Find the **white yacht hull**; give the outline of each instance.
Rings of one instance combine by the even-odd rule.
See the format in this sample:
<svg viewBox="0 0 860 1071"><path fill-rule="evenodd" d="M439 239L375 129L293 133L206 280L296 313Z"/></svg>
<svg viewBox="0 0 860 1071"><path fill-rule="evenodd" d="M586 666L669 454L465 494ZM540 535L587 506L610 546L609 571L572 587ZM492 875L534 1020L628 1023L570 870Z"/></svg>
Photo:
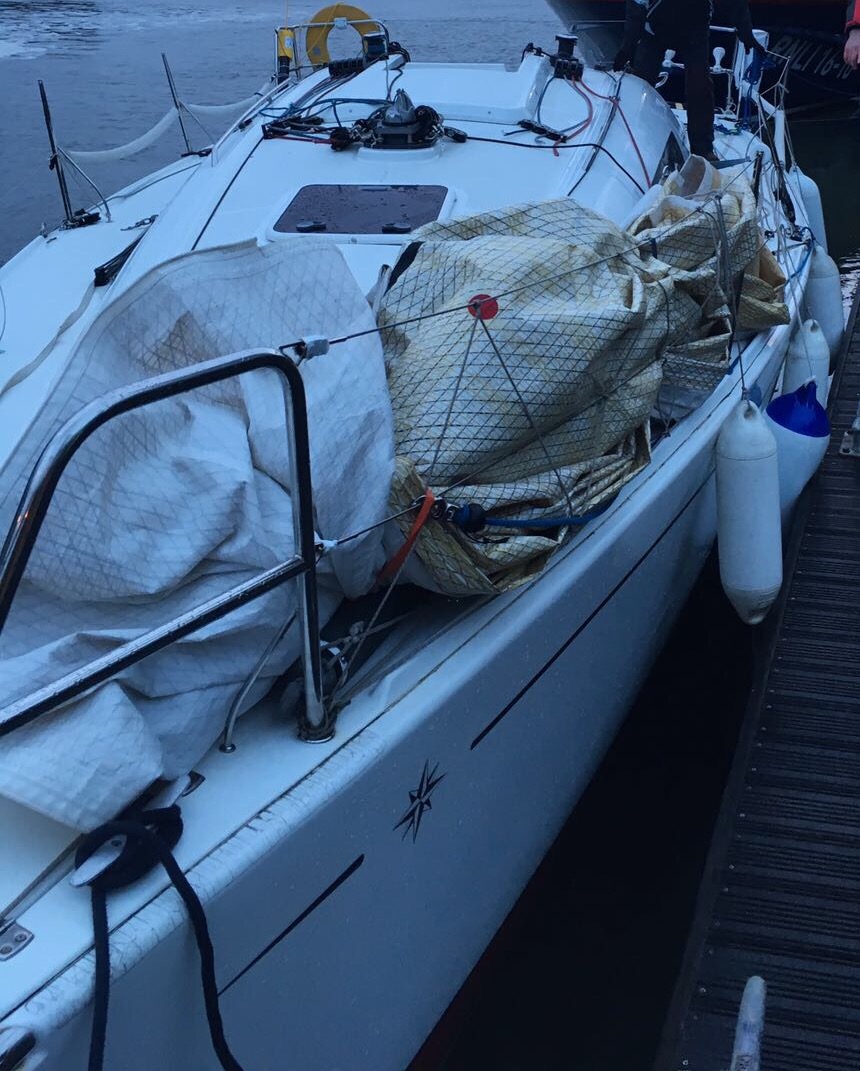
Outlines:
<svg viewBox="0 0 860 1071"><path fill-rule="evenodd" d="M238 723L234 755L212 748L197 766L204 779L181 803L185 827L174 856L203 902L213 942L225 1033L244 1071L401 1071L413 1058L495 933L585 789L645 678L704 563L715 537L714 443L741 393L738 360L710 397L654 444L652 460L601 514L575 533L535 581L488 599L432 600L390 634L350 682L352 700L338 715L335 739L317 745L297 741L295 725L265 703ZM360 183L380 174L391 184L444 177L459 215L538 198L572 196L619 221L635 213L642 191L637 175L659 177L682 133L676 117L642 82L589 72L594 102L577 93L576 114L554 107L547 61L530 56L516 73L490 68L477 102L457 100L478 76L468 64L443 71L415 63L403 77L418 98L432 99L483 148L475 160L428 151L387 156L360 149L348 175ZM153 266L193 249L278 240L275 223L308 165L342 182L346 159L312 142L265 140L258 125L238 126L173 189L179 170L165 176L159 205L130 192L101 230L65 231L39 242L7 271L22 296L35 291L34 278L47 277L65 314L79 306L93 267L128 241L114 231L159 217L106 297L96 295L43 361L38 318L21 297L10 316L9 338L40 343L17 383L6 392L8 452L25 429L23 415L61 369L65 344L105 302ZM216 1070L204 1012L198 955L184 905L159 869L109 896L111 978L105 1066L109 1071ZM89 893L54 872L16 917L34 939L0 969L0 1067L11 1027L31 1032L36 1044L25 1071L82 1071L88 1066L94 955ZM19 860L9 900L60 856L75 836L70 829L0 799L0 846ZM582 118L591 131L577 153L513 153L503 135L522 118L565 127ZM791 323L754 336L741 352L746 384L767 400L775 387L790 339ZM366 291L399 254L401 237L372 235L340 238L343 255ZM797 242L785 297L793 323L798 319L808 272ZM762 183L761 226L779 235L780 218L768 172ZM746 132L721 139L724 158L753 157L759 144ZM65 257L84 252L87 267L60 293L58 279L71 278ZM633 150L627 120L643 145ZM622 123L611 91L625 104Z"/></svg>
<svg viewBox="0 0 860 1071"><path fill-rule="evenodd" d="M493 622L371 724L350 738L345 714L340 749L189 873L204 901L217 958L221 1005L228 1039L243 1067L263 1071L292 1067L308 1071L403 1071L496 932L577 802L641 686L707 557L716 531L713 442L735 394L729 391L690 435L689 451L674 450L633 493L613 519L612 552L561 556L545 581L495 602ZM215 1068L202 1002L197 952L179 898L168 889L112 934L113 972L106 1066L131 1071ZM84 1071L89 1043L91 966L84 960L50 985L13 1019L78 1012L45 1042L45 1071ZM748 373L766 396L774 387L790 332L782 327ZM402 823L424 778L430 803L416 824Z"/></svg>

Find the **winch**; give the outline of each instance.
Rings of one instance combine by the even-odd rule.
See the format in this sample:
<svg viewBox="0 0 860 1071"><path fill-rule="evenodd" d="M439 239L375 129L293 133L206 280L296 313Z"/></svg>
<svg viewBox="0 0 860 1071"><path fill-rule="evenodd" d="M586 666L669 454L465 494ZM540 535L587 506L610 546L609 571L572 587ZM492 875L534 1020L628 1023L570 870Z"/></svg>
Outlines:
<svg viewBox="0 0 860 1071"><path fill-rule="evenodd" d="M381 149L411 149L431 147L445 132L440 115L432 108L426 105L415 105L405 90L398 89L391 102L386 104L364 119L358 120L351 128L339 127L331 131L331 147L336 151L344 150L355 144Z"/></svg>

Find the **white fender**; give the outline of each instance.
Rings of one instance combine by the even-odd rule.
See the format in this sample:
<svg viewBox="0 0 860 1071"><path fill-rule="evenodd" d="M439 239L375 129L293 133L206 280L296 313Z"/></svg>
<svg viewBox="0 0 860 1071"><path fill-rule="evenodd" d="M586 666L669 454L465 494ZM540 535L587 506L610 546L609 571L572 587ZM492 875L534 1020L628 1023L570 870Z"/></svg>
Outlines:
<svg viewBox="0 0 860 1071"><path fill-rule="evenodd" d="M759 1071L761 1064L761 1044L765 1024L766 984L760 976L753 976L747 981L742 997L736 1027L733 1053L730 1071Z"/></svg>
<svg viewBox="0 0 860 1071"><path fill-rule="evenodd" d="M811 380L791 393L785 393L773 400L767 408L765 418L777 444L781 512L784 524L805 486L819 468L830 442L831 428L827 414L816 398L817 385Z"/></svg>
<svg viewBox="0 0 860 1071"><path fill-rule="evenodd" d="M745 623L756 624L762 621L776 598L782 584L782 552L779 477L776 441L758 407L749 400L743 400L736 406L722 427L716 444L716 474L719 560L721 580L727 596Z"/></svg>
<svg viewBox="0 0 860 1071"><path fill-rule="evenodd" d="M817 183L811 178L795 167L792 172L803 202L809 226L817 243L827 252L828 246L824 214L821 195Z"/></svg>
<svg viewBox="0 0 860 1071"><path fill-rule="evenodd" d="M822 403L826 402L829 387L830 361L830 347L817 320L809 319L799 326L792 337L788 350L784 367L781 394L789 394L812 379L816 382L816 396Z"/></svg>
<svg viewBox="0 0 860 1071"><path fill-rule="evenodd" d="M805 294L805 301L809 316L817 320L821 327L830 349L831 358L836 358L840 350L844 328L844 315L839 271L834 260L817 244L813 252L809 279Z"/></svg>

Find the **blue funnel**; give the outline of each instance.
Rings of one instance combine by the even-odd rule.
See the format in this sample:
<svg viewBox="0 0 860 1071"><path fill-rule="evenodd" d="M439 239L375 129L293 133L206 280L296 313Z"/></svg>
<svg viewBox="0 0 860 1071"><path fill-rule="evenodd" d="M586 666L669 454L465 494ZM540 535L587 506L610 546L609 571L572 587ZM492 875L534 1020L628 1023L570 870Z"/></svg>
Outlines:
<svg viewBox="0 0 860 1071"><path fill-rule="evenodd" d="M813 379L792 392L775 398L767 407L767 415L776 424L797 434L814 438L829 437L831 432L830 422L825 410L816 397L816 384Z"/></svg>
<svg viewBox="0 0 860 1071"><path fill-rule="evenodd" d="M816 398L816 383L813 379L791 392L775 398L767 407L766 418L777 444L781 506L784 522L807 482L817 470L826 453L830 439L831 429L827 413Z"/></svg>

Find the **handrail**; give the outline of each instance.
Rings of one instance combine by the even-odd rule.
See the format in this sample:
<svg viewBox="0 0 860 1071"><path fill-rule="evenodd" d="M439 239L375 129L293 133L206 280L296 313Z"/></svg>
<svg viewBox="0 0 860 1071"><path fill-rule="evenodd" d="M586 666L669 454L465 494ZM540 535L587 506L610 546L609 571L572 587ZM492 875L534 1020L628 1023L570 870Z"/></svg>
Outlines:
<svg viewBox="0 0 860 1071"><path fill-rule="evenodd" d="M298 578L298 619L302 636L305 701L302 732L307 739L328 738L332 733L323 702L316 577L316 551L313 517L307 418L303 381L293 360L276 351L249 351L205 361L185 369L170 372L115 390L95 400L64 425L44 450L31 475L0 554L0 633L4 626L59 480L76 451L96 430L117 416L192 390L266 367L279 373L287 383L291 484L295 498L292 513L297 555L174 619L117 648L111 653L0 710L0 738L46 714L124 669L291 579Z"/></svg>

